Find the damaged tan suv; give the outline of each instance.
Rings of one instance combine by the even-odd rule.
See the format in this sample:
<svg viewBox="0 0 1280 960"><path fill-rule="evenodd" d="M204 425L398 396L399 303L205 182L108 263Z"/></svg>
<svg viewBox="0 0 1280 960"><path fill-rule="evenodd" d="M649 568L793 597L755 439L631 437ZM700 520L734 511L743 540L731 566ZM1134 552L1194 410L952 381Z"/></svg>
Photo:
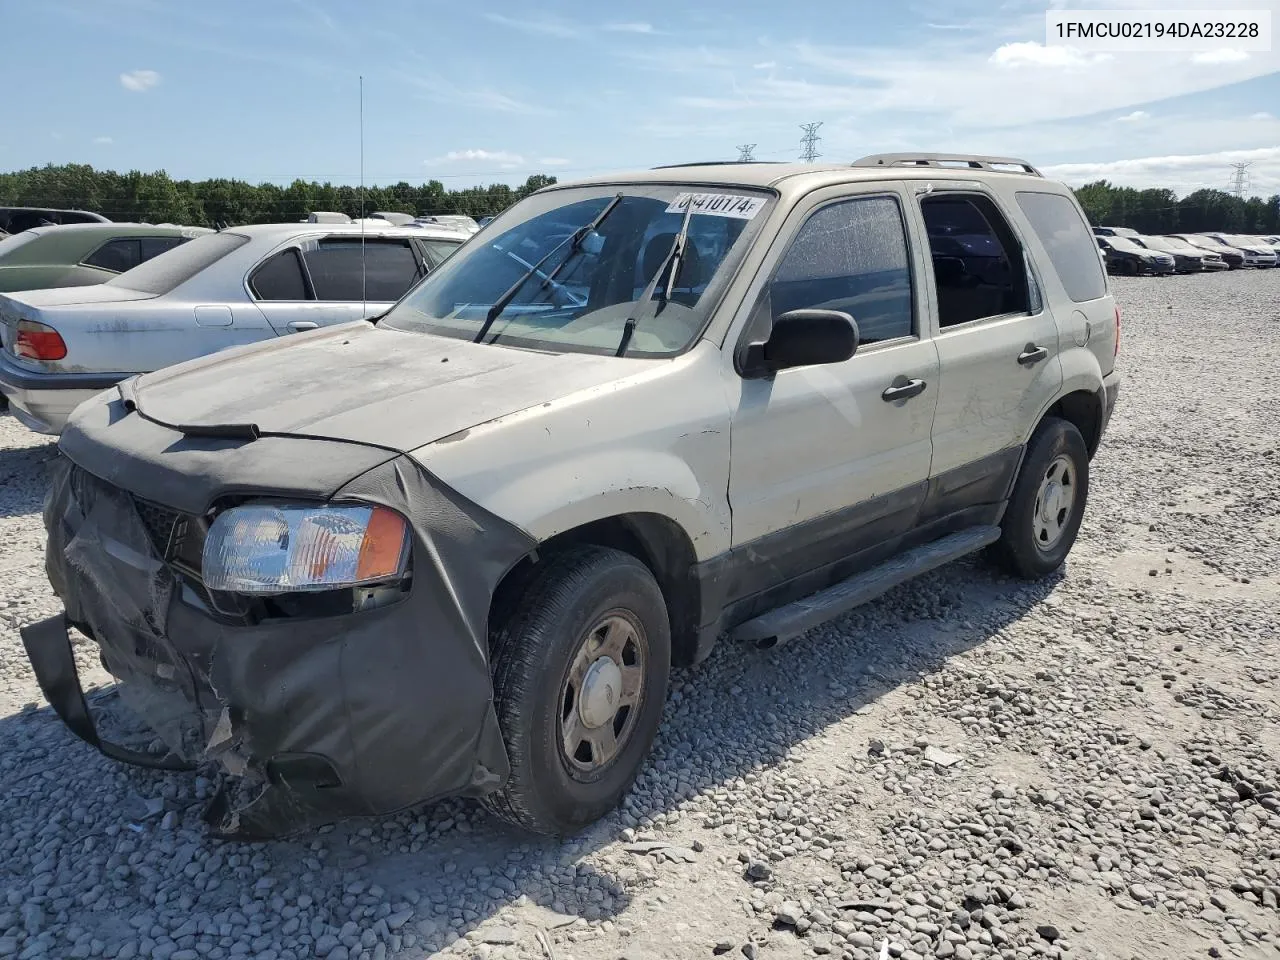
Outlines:
<svg viewBox="0 0 1280 960"><path fill-rule="evenodd" d="M1116 400L1119 317L1084 217L1071 192L1018 159L936 156L874 156L850 165L705 164L547 187L501 214L382 317L226 351L131 379L79 406L65 429L46 510L48 574L66 612L21 631L44 694L74 732L112 757L158 767L218 769L224 786L205 816L224 836L273 837L340 817L385 814L448 795L481 796L496 813L534 831L568 835L614 808L643 765L662 715L670 667L700 661L720 637L772 646L923 572L984 547L1017 576L1040 578L1063 564L1085 511L1090 464ZM160 751L110 740L82 694L67 636L70 626L90 637Z"/></svg>

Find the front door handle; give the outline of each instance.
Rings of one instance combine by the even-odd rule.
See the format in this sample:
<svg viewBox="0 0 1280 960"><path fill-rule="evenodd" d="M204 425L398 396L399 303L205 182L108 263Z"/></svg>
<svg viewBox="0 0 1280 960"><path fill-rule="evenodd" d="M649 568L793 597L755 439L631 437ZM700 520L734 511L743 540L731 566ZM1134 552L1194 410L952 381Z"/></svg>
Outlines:
<svg viewBox="0 0 1280 960"><path fill-rule="evenodd" d="M1047 358L1048 354L1048 350L1044 347L1030 343L1025 346L1023 351L1017 356L1017 362L1022 365L1027 366L1033 365Z"/></svg>
<svg viewBox="0 0 1280 960"><path fill-rule="evenodd" d="M318 324L310 321L290 321L287 325L288 329L293 332L300 332L318 329Z"/></svg>
<svg viewBox="0 0 1280 960"><path fill-rule="evenodd" d="M882 393L882 399L887 402L894 402L908 400L924 392L927 385L925 381L918 379L908 379L900 377L895 380L893 385L885 389Z"/></svg>

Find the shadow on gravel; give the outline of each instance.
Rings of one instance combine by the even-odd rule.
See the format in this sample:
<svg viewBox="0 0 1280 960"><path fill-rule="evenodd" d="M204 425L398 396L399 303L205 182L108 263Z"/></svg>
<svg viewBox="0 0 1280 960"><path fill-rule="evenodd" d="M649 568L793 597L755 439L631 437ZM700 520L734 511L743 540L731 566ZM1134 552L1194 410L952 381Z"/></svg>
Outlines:
<svg viewBox="0 0 1280 960"><path fill-rule="evenodd" d="M50 437L46 442L34 443L19 447L0 447L0 490L4 493L0 499L0 518L24 515L41 511L46 487L46 465L57 455L56 440Z"/></svg>
<svg viewBox="0 0 1280 960"><path fill-rule="evenodd" d="M1062 575L1034 585L1003 579L980 560L968 560L931 574L791 643L765 652L724 642L697 668L676 672L663 726L650 761L620 810L584 834L563 844L518 833L489 818L477 804L451 800L381 821L352 821L289 841L261 844L223 843L204 836L194 777L135 770L109 762L70 736L48 708L0 719L0 797L7 811L0 821L0 888L30 890L34 865L21 853L21 837L48 837L51 823L62 821L68 835L53 858L34 853L68 896L98 884L115 910L155 910L156 898L210 915L244 909L244 902L306 893L316 902L307 913L338 929L354 918L361 931L375 923L375 914L358 912L372 887L384 905L413 905L413 918L401 930L417 940L403 955L418 958L424 943L439 947L480 924L524 894L533 903L590 919L621 918L630 904L637 862L654 860L624 854L615 868L584 863L584 858L617 841L625 826L644 834L699 794L779 763L789 751L898 687L938 671L948 659L984 643L1050 594ZM112 850L157 851L155 867L120 877L102 868L82 878L86 837ZM86 814L91 799L66 790L49 805L50 780L39 777L39 770L80 769L102 803ZM136 826L130 803L163 795L179 823L162 825L157 816ZM75 923L110 940L114 913L75 909ZM306 922L294 934L277 937L301 956L312 956ZM173 855L204 866L179 868L167 881L161 879ZM887 728L878 735L892 744L915 734ZM43 909L51 922L57 914L46 879ZM245 864L265 856L264 871L250 874ZM24 769L5 761L26 753Z"/></svg>

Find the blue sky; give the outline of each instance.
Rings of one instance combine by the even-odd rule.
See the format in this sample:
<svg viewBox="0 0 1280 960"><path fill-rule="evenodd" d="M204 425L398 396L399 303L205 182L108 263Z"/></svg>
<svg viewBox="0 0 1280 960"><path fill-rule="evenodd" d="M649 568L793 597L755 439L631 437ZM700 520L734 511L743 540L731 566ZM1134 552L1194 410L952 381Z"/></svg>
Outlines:
<svg viewBox="0 0 1280 960"><path fill-rule="evenodd" d="M802 5L753 0L517 3L444 0L182 0L0 0L0 34L5 35L8 91L0 104L0 170L68 161L115 169L164 169L179 179L223 176L283 182L296 178L358 181L358 75L365 77L365 169L368 182L438 179L453 187L551 172L563 179L612 169L737 156L736 144L753 143L759 159L792 160L799 154L800 122L819 121L823 160L851 160L867 153L927 149L1021 155L1074 183L1102 176L1133 185L1224 186L1233 160L1249 160L1256 192L1280 193L1280 48L1265 52L1094 54L1044 45L1046 3L1027 0L812 0ZM1203 0L1053 3L1053 7L1204 8ZM1276 0L1230 0L1230 8L1277 7Z"/></svg>

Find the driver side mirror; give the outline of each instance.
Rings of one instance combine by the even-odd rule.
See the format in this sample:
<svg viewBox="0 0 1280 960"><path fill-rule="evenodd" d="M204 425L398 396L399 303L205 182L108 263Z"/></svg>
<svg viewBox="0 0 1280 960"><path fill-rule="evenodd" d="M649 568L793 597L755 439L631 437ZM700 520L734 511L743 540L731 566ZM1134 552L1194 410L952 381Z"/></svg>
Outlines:
<svg viewBox="0 0 1280 960"><path fill-rule="evenodd" d="M797 309L775 317L767 340L748 344L742 364L742 373L745 378L762 378L771 376L779 370L795 367L839 363L852 357L859 346L859 332L855 319L847 313L823 309Z"/></svg>

